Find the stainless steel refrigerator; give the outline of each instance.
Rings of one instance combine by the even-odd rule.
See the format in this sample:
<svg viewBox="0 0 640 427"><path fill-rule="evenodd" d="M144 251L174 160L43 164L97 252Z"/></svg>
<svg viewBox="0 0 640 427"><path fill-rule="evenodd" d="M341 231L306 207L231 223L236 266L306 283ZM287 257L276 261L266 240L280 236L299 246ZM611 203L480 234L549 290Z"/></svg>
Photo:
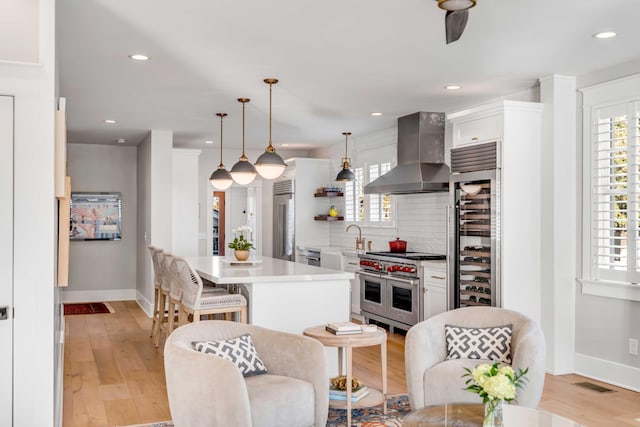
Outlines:
<svg viewBox="0 0 640 427"><path fill-rule="evenodd" d="M290 261L294 261L295 252L294 199L294 181L290 179L274 182L273 192L274 196L273 205L273 257L276 258Z"/></svg>
<svg viewBox="0 0 640 427"><path fill-rule="evenodd" d="M450 181L451 209L449 216L449 309L471 306L502 306L501 287L500 243L500 170L498 166L498 146L496 142L451 150L452 173Z"/></svg>

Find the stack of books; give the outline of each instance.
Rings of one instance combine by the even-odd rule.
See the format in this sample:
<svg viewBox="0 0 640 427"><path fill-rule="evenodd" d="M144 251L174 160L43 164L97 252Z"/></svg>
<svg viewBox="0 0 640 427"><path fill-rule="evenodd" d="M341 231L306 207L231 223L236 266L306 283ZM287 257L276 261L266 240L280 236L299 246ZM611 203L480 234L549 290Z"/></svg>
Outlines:
<svg viewBox="0 0 640 427"><path fill-rule="evenodd" d="M332 333L336 335L340 335L361 334L362 330L361 325L350 322L333 322L327 324L325 328L327 331Z"/></svg>
<svg viewBox="0 0 640 427"><path fill-rule="evenodd" d="M356 402L360 400L369 394L369 390L367 386L361 385L354 391L352 391L351 398L351 402ZM340 390L330 386L329 395L330 400L346 401L347 397L346 396L347 393L346 390Z"/></svg>

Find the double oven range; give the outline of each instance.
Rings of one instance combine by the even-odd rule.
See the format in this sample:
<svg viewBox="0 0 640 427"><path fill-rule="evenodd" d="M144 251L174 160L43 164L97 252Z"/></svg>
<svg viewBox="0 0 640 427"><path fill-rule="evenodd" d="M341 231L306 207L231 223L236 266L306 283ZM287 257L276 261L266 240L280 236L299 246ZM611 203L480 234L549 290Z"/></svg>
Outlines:
<svg viewBox="0 0 640 427"><path fill-rule="evenodd" d="M423 319L423 312L424 276L421 261L438 260L446 259L445 255L411 252L369 252L359 255L361 268L358 272L360 279L360 303L361 313L367 323L371 320L387 324L391 327L406 330Z"/></svg>

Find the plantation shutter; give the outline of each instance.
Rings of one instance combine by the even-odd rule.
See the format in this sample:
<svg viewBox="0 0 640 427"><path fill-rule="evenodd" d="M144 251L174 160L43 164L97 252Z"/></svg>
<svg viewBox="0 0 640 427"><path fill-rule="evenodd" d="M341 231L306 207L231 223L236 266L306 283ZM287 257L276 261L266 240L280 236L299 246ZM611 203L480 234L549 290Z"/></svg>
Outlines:
<svg viewBox="0 0 640 427"><path fill-rule="evenodd" d="M638 216L640 209L640 180L639 176L640 150L638 102L631 102L594 109L592 132L592 149L591 218L592 236L591 249L593 278L626 282L638 282L640 267L640 247L638 240L640 230Z"/></svg>

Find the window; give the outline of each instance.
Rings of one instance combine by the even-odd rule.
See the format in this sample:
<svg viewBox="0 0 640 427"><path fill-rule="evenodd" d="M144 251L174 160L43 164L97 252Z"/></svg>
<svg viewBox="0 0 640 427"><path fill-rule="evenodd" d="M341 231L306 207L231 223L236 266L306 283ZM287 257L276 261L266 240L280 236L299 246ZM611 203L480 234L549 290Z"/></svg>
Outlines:
<svg viewBox="0 0 640 427"><path fill-rule="evenodd" d="M640 282L640 267L638 245L640 234L639 220L640 160L640 141L638 137L638 102L629 102L594 110L592 126L592 173L591 196L592 236L592 278L636 283Z"/></svg>
<svg viewBox="0 0 640 427"><path fill-rule="evenodd" d="M362 222L366 225L393 225L393 212L391 195L387 194L378 194L364 195L364 185L365 185L386 173L391 169L391 162L370 162L358 167L354 167L355 181L347 182L345 186L345 220L353 222Z"/></svg>
<svg viewBox="0 0 640 427"><path fill-rule="evenodd" d="M582 293L640 301L640 218L640 75L614 81L584 89L583 115L583 192L584 196L583 211L583 244Z"/></svg>

